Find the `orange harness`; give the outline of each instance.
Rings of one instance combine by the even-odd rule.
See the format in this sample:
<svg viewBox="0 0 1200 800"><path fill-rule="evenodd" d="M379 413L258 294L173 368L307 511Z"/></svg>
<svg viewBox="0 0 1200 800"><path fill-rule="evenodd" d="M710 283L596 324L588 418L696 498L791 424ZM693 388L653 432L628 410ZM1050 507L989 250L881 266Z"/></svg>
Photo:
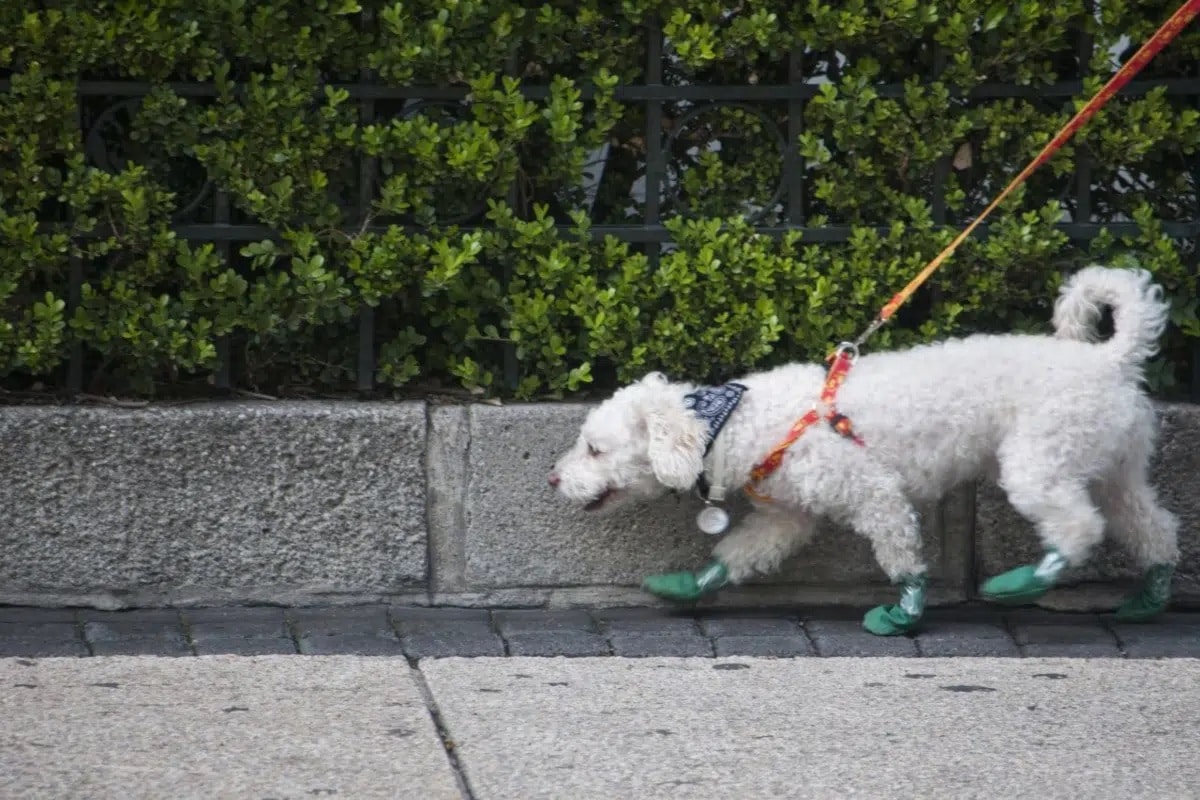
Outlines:
<svg viewBox="0 0 1200 800"><path fill-rule="evenodd" d="M743 487L747 493L760 500L769 501L770 497L758 491L755 486L777 470L782 464L785 453L808 429L823 419L839 434L860 446L864 446L864 442L855 432L849 418L837 411L835 403L838 390L844 382L853 363L852 348L843 347L834 353L820 395L820 403L805 414L794 423L785 437L770 451L766 457L752 468L750 481Z"/></svg>

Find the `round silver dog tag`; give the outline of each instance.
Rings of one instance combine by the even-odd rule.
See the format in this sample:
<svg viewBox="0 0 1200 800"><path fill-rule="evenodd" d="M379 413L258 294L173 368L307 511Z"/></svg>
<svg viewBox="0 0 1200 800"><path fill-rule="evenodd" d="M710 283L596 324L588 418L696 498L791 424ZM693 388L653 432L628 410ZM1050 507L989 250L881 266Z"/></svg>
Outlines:
<svg viewBox="0 0 1200 800"><path fill-rule="evenodd" d="M696 520L697 525L702 532L709 535L718 535L724 532L729 527L729 516L725 510L716 506L708 505L698 513Z"/></svg>

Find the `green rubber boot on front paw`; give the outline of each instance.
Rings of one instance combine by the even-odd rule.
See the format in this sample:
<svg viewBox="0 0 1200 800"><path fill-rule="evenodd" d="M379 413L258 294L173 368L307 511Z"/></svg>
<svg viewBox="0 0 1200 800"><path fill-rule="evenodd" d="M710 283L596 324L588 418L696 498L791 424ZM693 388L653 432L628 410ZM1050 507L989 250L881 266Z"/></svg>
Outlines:
<svg viewBox="0 0 1200 800"><path fill-rule="evenodd" d="M1055 550L1049 550L1039 564L1019 567L987 580L981 587L981 594L985 599L1003 604L1018 605L1031 602L1043 596L1055 586L1062 572L1068 565L1067 560Z"/></svg>
<svg viewBox="0 0 1200 800"><path fill-rule="evenodd" d="M1149 568L1143 578L1142 586L1138 593L1125 601L1116 612L1116 620L1124 622L1144 622L1156 617L1165 611L1169 603L1171 582L1175 566L1171 564L1160 564Z"/></svg>
<svg viewBox="0 0 1200 800"><path fill-rule="evenodd" d="M880 636L893 636L905 634L916 628L924 612L926 595L927 580L925 575L904 577L902 581L903 586L900 603L896 605L878 606L868 611L863 620L863 626L868 632Z"/></svg>
<svg viewBox="0 0 1200 800"><path fill-rule="evenodd" d="M725 566L716 560L697 573L688 571L648 576L643 583L643 589L661 598L678 601L694 601L723 587L728 583L728 572Z"/></svg>

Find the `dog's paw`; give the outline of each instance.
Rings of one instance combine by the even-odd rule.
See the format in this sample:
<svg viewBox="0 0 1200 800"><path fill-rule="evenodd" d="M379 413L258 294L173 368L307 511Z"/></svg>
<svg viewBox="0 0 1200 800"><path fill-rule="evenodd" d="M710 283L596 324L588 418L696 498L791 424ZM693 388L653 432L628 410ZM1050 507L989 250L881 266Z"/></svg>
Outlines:
<svg viewBox="0 0 1200 800"><path fill-rule="evenodd" d="M1038 574L1038 567L1034 565L1026 565L998 575L984 582L979 592L986 600L1009 605L1017 605L1034 601L1046 594L1056 583L1052 580L1048 580Z"/></svg>
<svg viewBox="0 0 1200 800"><path fill-rule="evenodd" d="M726 568L718 562L714 562L698 573L687 571L648 576L643 583L643 589L661 598L678 601L695 601L708 594L716 591L728 582L728 574Z"/></svg>
<svg viewBox="0 0 1200 800"><path fill-rule="evenodd" d="M1143 622L1151 620L1164 612L1169 605L1170 593L1170 584L1174 569L1172 565L1163 564L1151 567L1143 578L1143 585L1139 592L1125 601L1116 611L1116 619L1121 622Z"/></svg>
<svg viewBox="0 0 1200 800"><path fill-rule="evenodd" d="M868 611L863 620L863 627L870 633L880 636L891 636L902 635L915 629L920 621L920 617L911 615L905 611L898 605L880 605Z"/></svg>
<svg viewBox="0 0 1200 800"><path fill-rule="evenodd" d="M1142 592L1128 599L1115 611L1115 619L1120 622L1137 623L1150 621L1162 614L1166 609L1166 603L1158 603L1146 597Z"/></svg>

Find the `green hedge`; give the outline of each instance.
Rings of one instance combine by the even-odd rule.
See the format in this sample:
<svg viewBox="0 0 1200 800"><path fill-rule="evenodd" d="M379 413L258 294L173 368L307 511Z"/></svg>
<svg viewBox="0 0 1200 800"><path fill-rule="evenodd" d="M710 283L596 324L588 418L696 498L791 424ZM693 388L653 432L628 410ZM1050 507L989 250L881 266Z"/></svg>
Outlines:
<svg viewBox="0 0 1200 800"><path fill-rule="evenodd" d="M234 386L273 393L334 393L355 385L359 309L375 307L376 380L383 389L454 387L522 397L558 396L631 378L652 367L704 381L795 358L812 358L860 330L876 310L1015 174L1075 109L1070 97L963 98L959 91L997 83L1034 87L1080 78L1092 93L1116 68L1112 50L1127 36L1136 48L1177 3L1104 0L1096 16L1079 3L912 0L740 4L643 0L515 3L505 0L249 2L242 0L5 3L0 11L0 68L10 87L0 98L0 378L9 390L63 387L69 353L82 349L89 391L161 396L207 389L226 346ZM1198 337L1195 239L1170 239L1160 224L1197 219L1198 99L1157 91L1119 98L996 215L988 238L969 241L874 348L977 330L1044 329L1061 272L1088 262L1142 262L1167 286L1176 308L1169 346L1150 375L1158 390L1189 379L1190 338ZM642 222L646 142L644 105L615 99L614 88L644 81L647 21L662 21L666 84L786 84L790 50L804 47L803 78L824 85L804 107L798 147L805 168L807 226L854 226L847 242L759 235L752 226L783 223L781 131L787 132L786 101L700 109L678 101L663 104L669 184L661 209L676 245L650 258L647 246L595 235L591 227ZM1137 221L1137 233L1072 243L1053 226L1075 208L1074 169L1080 156L1090 164L1094 222ZM470 87L465 104L374 101L371 119L343 87L364 79L388 86ZM228 247L176 234L175 225L210 222L227 211L231 223L267 225L272 235ZM1189 76L1200 59L1200 31L1193 25L1149 67L1143 78ZM148 82L140 104L76 94L80 80ZM85 270L79 302L68 305L73 255ZM940 180L948 229L935 225L936 182ZM184 82L211 83L216 94L204 97L179 89ZM363 163L377 165L377 184L362 192ZM516 358L516 383L504 381L505 355ZM1078 56L1083 35L1093 42L1090 60Z"/></svg>

